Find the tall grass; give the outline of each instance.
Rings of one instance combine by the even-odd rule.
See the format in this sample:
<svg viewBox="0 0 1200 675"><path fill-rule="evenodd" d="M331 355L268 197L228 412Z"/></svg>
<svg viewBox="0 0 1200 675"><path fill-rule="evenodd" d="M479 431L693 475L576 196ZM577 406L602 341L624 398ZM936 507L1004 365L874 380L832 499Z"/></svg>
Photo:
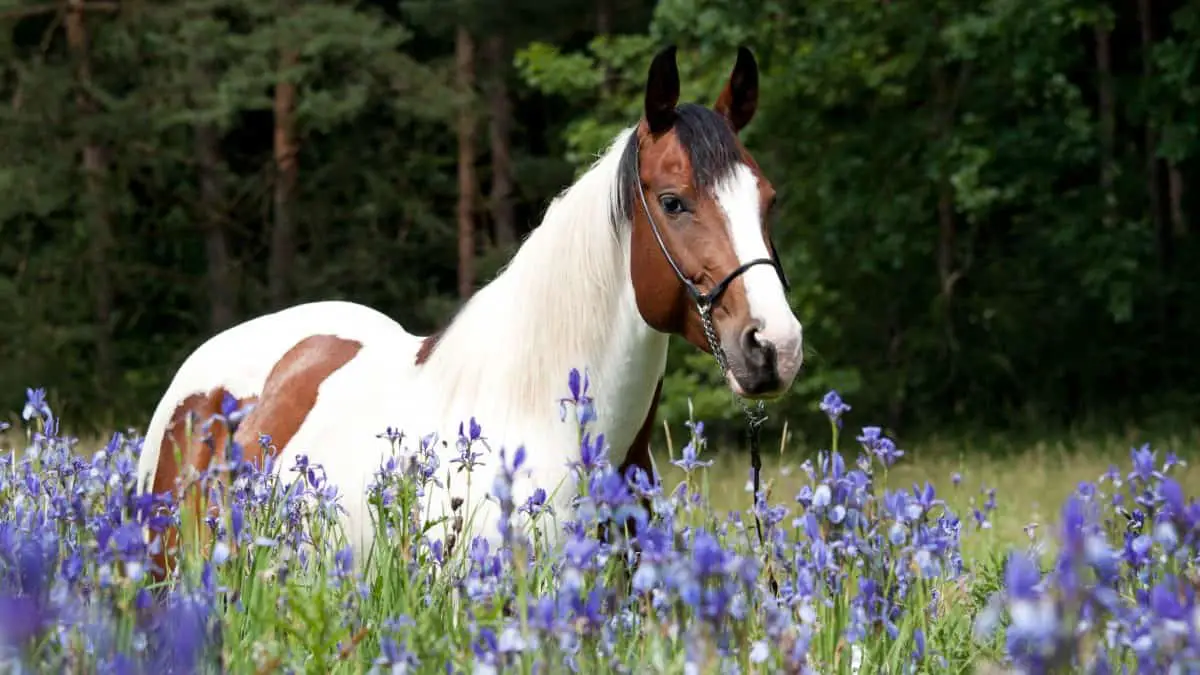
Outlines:
<svg viewBox="0 0 1200 675"><path fill-rule="evenodd" d="M1027 547L1033 534L1039 546L1041 558L1047 565L1055 554L1061 504L1083 483L1094 482L1113 467L1128 467L1132 450L1150 439L1161 454L1172 452L1182 459L1170 472L1188 495L1200 494L1200 471L1188 459L1200 445L1200 429L1156 433L1143 439L1124 433L1079 433L1026 442L1004 438L972 439L937 437L922 439L917 446L908 449L903 459L889 469L888 486L895 489L931 481L939 487L939 494L955 513L974 517L976 510L988 512L985 526L980 531L973 528L963 534L962 549L965 560L987 559L992 551ZM763 453L763 482L771 501L788 502L809 480L800 467L805 459L811 459L828 444L810 447L793 443L785 431L783 439ZM742 510L751 500L748 456L738 452L718 452L712 457L713 465L707 469L706 498L720 511ZM666 485L681 482L684 472L666 463L660 466ZM657 456L677 456L670 428L665 428L667 441Z"/></svg>

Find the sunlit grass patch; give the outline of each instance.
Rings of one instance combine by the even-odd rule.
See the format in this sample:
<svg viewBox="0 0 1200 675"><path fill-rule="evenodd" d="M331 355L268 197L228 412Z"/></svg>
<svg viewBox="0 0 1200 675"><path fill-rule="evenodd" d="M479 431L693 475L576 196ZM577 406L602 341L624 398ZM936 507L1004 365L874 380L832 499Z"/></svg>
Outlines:
<svg viewBox="0 0 1200 675"><path fill-rule="evenodd" d="M1114 465L1127 472L1131 451L1144 444L1124 434L1080 435L1022 445L1002 438L983 441L936 438L905 448L906 455L890 469L886 478L889 489L901 489L930 482L939 487L939 494L955 512L967 519L986 512L987 527L980 532L970 528L962 537L963 555L968 561L988 557L993 551L1028 546L1031 534L1039 539L1044 563L1055 555L1060 506L1083 483L1095 481ZM721 510L744 510L750 503L749 459L745 454L725 452L714 455L706 492L713 506ZM799 468L804 458L820 448L784 444L782 448L777 445L764 454L763 482L771 491L771 501L787 503L808 479ZM1164 435L1153 444L1163 455L1170 450L1185 459L1200 445L1200 437L1194 432ZM1171 473L1189 495L1200 494L1200 470L1183 458ZM668 486L680 481L683 473L663 460L673 449L666 447L657 450L664 481ZM995 443L1005 443L998 453Z"/></svg>

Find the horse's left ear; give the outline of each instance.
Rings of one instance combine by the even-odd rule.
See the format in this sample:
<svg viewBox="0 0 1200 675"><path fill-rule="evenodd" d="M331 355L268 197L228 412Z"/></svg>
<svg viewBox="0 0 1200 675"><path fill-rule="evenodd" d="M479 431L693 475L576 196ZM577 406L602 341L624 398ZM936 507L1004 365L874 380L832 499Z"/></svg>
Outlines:
<svg viewBox="0 0 1200 675"><path fill-rule="evenodd" d="M740 132L753 118L757 109L759 80L757 63L751 51L743 46L738 49L737 60L729 79L713 107L715 111L727 118L736 132Z"/></svg>
<svg viewBox="0 0 1200 675"><path fill-rule="evenodd" d="M644 115L651 133L659 134L671 128L676 119L676 108L680 94L680 82L676 59L676 47L672 45L660 51L652 61L647 78L644 103Z"/></svg>

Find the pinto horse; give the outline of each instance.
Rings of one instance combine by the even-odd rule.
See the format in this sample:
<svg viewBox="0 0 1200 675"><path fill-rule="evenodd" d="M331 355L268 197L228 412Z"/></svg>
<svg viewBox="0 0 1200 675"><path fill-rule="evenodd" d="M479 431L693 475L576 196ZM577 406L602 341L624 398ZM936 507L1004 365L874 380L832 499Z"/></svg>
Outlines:
<svg viewBox="0 0 1200 675"><path fill-rule="evenodd" d="M576 489L570 463L581 458L576 425L559 413L566 375L574 367L588 374L599 427L623 473L633 466L658 480L649 444L665 368L669 334L679 334L698 349L717 355L731 391L744 399L774 399L789 389L802 362L802 329L785 296L786 282L767 227L776 192L737 135L756 113L759 81L757 62L748 48L740 48L732 73L712 108L679 102L680 86L674 46L655 56L646 81L643 118L619 133L586 173L556 198L505 269L471 298L440 333L419 338L379 311L349 302L331 301L302 304L244 322L209 338L184 361L154 411L137 471L143 492L174 492L187 464L202 472L223 453L226 439L188 434L187 428L211 418L229 396L253 407L232 433L248 460L290 467L301 454L324 467L328 481L340 490L347 536L359 551L370 545L374 533L368 509L368 485L393 446L379 436L388 428L404 430L413 443L431 431L451 442L434 444L442 467L450 467L460 423L474 416L491 448L525 446L527 477L515 483L512 497L518 505L540 486L557 513L566 513ZM451 500L464 499L477 534L498 542L498 505L484 498L501 463L488 458L472 475L473 491L461 479L428 489L424 516L428 523L451 514ZM179 535L172 526L157 556L163 566ZM545 535L553 541L562 531L553 526ZM271 437L265 449L259 442L261 433ZM430 536L447 534L436 525Z"/></svg>

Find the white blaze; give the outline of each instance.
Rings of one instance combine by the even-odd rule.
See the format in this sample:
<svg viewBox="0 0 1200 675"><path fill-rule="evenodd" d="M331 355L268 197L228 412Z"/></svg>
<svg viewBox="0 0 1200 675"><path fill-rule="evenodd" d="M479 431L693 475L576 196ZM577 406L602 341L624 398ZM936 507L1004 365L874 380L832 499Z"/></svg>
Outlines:
<svg viewBox="0 0 1200 675"><path fill-rule="evenodd" d="M790 384L802 362L802 329L789 304L781 281L774 267L760 264L751 267L741 275L746 292L750 315L761 323L760 340L771 343L776 349L779 377L786 384ZM756 259L771 259L763 230L757 178L748 165L738 164L729 175L719 182L715 192L718 201L725 213L729 232L735 254L740 265Z"/></svg>

